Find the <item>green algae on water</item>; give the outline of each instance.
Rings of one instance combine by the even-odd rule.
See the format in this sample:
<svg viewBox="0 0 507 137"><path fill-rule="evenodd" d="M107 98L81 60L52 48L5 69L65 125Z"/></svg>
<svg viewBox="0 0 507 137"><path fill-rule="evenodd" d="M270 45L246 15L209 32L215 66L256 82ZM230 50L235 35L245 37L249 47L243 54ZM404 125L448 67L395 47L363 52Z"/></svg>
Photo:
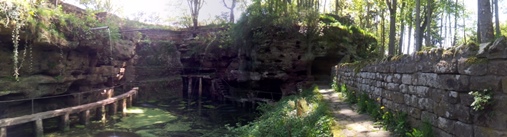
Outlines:
<svg viewBox="0 0 507 137"><path fill-rule="evenodd" d="M126 113L130 115L130 116L122 118L120 122L116 123L115 125L122 128L133 129L151 125L165 123L177 119L177 117L170 113L160 109L156 108L144 108L134 107L129 109L130 110L135 110L136 113Z"/></svg>

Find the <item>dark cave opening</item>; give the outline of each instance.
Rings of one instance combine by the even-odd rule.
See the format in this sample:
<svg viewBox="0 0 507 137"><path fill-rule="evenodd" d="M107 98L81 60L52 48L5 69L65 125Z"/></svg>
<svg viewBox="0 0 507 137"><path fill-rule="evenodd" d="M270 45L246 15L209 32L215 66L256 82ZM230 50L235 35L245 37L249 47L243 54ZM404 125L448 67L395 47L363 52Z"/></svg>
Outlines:
<svg viewBox="0 0 507 137"><path fill-rule="evenodd" d="M315 58L312 65L312 69L311 72L314 77L316 81L331 81L332 79L331 73L332 69L336 64L340 62L341 58L342 57L338 57L327 55L329 56L317 57Z"/></svg>

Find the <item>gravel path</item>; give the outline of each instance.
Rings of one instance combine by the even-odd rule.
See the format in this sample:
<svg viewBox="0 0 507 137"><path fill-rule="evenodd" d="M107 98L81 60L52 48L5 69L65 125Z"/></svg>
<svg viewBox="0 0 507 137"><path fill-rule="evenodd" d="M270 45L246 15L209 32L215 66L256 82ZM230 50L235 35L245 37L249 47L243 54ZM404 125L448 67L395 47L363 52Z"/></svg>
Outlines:
<svg viewBox="0 0 507 137"><path fill-rule="evenodd" d="M340 93L335 92L328 86L319 85L320 92L323 96L323 97L329 104L333 112L334 119L341 129L339 133L334 135L336 137L390 137L390 132L383 129L379 126L374 125L374 122L371 117L365 114L361 114L357 113L353 107L352 107L339 96Z"/></svg>

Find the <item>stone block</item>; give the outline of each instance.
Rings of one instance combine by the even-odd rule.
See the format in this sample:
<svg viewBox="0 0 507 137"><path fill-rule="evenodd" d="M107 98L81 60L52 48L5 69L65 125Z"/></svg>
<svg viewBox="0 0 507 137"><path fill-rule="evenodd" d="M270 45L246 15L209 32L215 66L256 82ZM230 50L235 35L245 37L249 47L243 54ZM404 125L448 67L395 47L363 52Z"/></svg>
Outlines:
<svg viewBox="0 0 507 137"><path fill-rule="evenodd" d="M470 76L464 75L440 75L439 74L438 79L436 86L438 88L449 90L462 91L468 91L469 89L469 84L471 80L470 81Z"/></svg>
<svg viewBox="0 0 507 137"><path fill-rule="evenodd" d="M433 66L434 72L440 74L453 74L458 72L458 65L457 61L451 58L448 58L444 60L441 60Z"/></svg>
<svg viewBox="0 0 507 137"><path fill-rule="evenodd" d="M446 118L440 117L438 117L437 122L438 120L437 125L437 127L441 129L446 132L451 132L451 131L454 126L454 121L450 120Z"/></svg>
<svg viewBox="0 0 507 137"><path fill-rule="evenodd" d="M398 103L404 104L405 103L404 100L404 94L403 94L400 92L392 92L391 97L393 99L391 99L393 102Z"/></svg>
<svg viewBox="0 0 507 137"><path fill-rule="evenodd" d="M459 100L460 98L459 104L466 106L470 106L474 100L473 96L468 94L469 93L459 93L459 98L460 96Z"/></svg>
<svg viewBox="0 0 507 137"><path fill-rule="evenodd" d="M472 122L472 118L470 112L470 107L468 106L463 105L459 104L456 105L455 105L450 109L454 110L451 112L455 113L453 114L457 120L458 120L464 123L470 123Z"/></svg>
<svg viewBox="0 0 507 137"><path fill-rule="evenodd" d="M449 111L453 108L451 108L453 105L443 102L439 103L434 105L433 111L437 116L441 117L450 118L454 118L453 113L452 113Z"/></svg>
<svg viewBox="0 0 507 137"><path fill-rule="evenodd" d="M507 41L505 37L501 37L497 39L496 39L489 48L487 58L490 59L506 59L507 57Z"/></svg>
<svg viewBox="0 0 507 137"><path fill-rule="evenodd" d="M447 95L447 99L446 97L447 102L451 104L455 104L458 103L459 99L459 93L455 91L450 91Z"/></svg>
<svg viewBox="0 0 507 137"><path fill-rule="evenodd" d="M409 114L409 116L416 118L420 118L421 116L421 109L420 109L413 107L407 107L407 114Z"/></svg>
<svg viewBox="0 0 507 137"><path fill-rule="evenodd" d="M404 84L400 84L399 88L401 93L408 94L409 90L408 91L408 86Z"/></svg>
<svg viewBox="0 0 507 137"><path fill-rule="evenodd" d="M417 86L413 89L415 89L414 91L414 95L418 96L419 97L425 98L429 96L429 93L431 89L429 87L421 86Z"/></svg>
<svg viewBox="0 0 507 137"><path fill-rule="evenodd" d="M403 74L401 80L402 84L412 84L412 75L410 74Z"/></svg>
<svg viewBox="0 0 507 137"><path fill-rule="evenodd" d="M507 76L507 61L503 60L490 60L492 61L488 61L487 67L489 68L487 70L488 74L500 76ZM486 70L481 70L484 71Z"/></svg>
<svg viewBox="0 0 507 137"><path fill-rule="evenodd" d="M435 137L455 137L453 136L442 129L434 127L433 129L433 133Z"/></svg>
<svg viewBox="0 0 507 137"><path fill-rule="evenodd" d="M409 105L410 106L420 108L419 101L418 103L419 99L419 98L414 95L406 95L405 93L404 98L405 104Z"/></svg>
<svg viewBox="0 0 507 137"><path fill-rule="evenodd" d="M437 76L439 76L435 73L419 73L413 82L414 85L431 86L436 85L438 81L437 80Z"/></svg>
<svg viewBox="0 0 507 137"><path fill-rule="evenodd" d="M492 42L488 42L486 43L481 43L479 46L479 50L476 56L479 57L483 58L487 57L488 51L489 48Z"/></svg>
<svg viewBox="0 0 507 137"><path fill-rule="evenodd" d="M467 62L468 58L459 58L458 61L458 70L459 74L472 75L477 76L481 76L487 74L487 71L484 70L488 70L488 65L485 63L469 63Z"/></svg>
<svg viewBox="0 0 507 137"><path fill-rule="evenodd" d="M453 130L452 132L455 136L460 137L473 137L474 135L474 130L472 125L470 124L464 123L459 121L455 123L454 124Z"/></svg>
<svg viewBox="0 0 507 137"><path fill-rule="evenodd" d="M438 122L437 120L438 116L433 113L426 111L422 111L421 114L421 120L424 121L428 121L431 125L436 126L437 126L437 122Z"/></svg>
<svg viewBox="0 0 507 137"><path fill-rule="evenodd" d="M501 77L490 75L486 75L488 76L471 76L470 79L470 89L468 89L474 91L478 90L491 89L494 91L499 91L500 89L500 85Z"/></svg>
<svg viewBox="0 0 507 137"><path fill-rule="evenodd" d="M477 137L503 137L507 136L507 131L503 130L496 130L491 128L479 126L473 126L474 136Z"/></svg>
<svg viewBox="0 0 507 137"><path fill-rule="evenodd" d="M434 101L430 100L432 99L424 98L419 98L418 100L419 108L423 110L432 111L434 107L434 103L435 105Z"/></svg>
<svg viewBox="0 0 507 137"><path fill-rule="evenodd" d="M387 83L387 87L386 88L387 90L396 91L400 91L399 87L400 85L401 84L391 83Z"/></svg>
<svg viewBox="0 0 507 137"><path fill-rule="evenodd" d="M400 84L401 82L401 74L394 74L392 80L393 84L394 83Z"/></svg>
<svg viewBox="0 0 507 137"><path fill-rule="evenodd" d="M432 92L429 92L429 98L433 100L434 101L436 102L434 103L440 103L442 100L443 102L444 96L446 93L446 91L441 89L433 89Z"/></svg>

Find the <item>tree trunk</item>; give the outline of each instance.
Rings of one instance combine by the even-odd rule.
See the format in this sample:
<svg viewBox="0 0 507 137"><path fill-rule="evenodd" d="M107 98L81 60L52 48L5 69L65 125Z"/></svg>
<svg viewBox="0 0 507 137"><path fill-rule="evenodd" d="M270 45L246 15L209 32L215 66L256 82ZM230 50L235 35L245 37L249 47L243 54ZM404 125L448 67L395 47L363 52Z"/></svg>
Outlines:
<svg viewBox="0 0 507 137"><path fill-rule="evenodd" d="M495 14L495 22L496 36L498 37L502 35L501 32L500 27L499 12L498 0L494 0L495 12L494 10Z"/></svg>
<svg viewBox="0 0 507 137"><path fill-rule="evenodd" d="M403 43L405 28L405 15L404 17L405 6L406 2L403 2L401 7L400 10L400 16L401 14L400 18L401 24L400 29L401 33L400 31L400 37L398 49L398 55L402 55L403 53Z"/></svg>
<svg viewBox="0 0 507 137"><path fill-rule="evenodd" d="M382 8L381 15L381 42L380 51L380 55L383 56L385 55L385 21L384 12L385 12Z"/></svg>
<svg viewBox="0 0 507 137"><path fill-rule="evenodd" d="M415 51L419 51L421 50L422 42L421 29L421 25L420 4L420 0L416 0L415 15L416 13L415 28L415 37L414 35L415 43Z"/></svg>
<svg viewBox="0 0 507 137"><path fill-rule="evenodd" d="M395 53L395 49L396 31L396 14L397 4L397 0L392 0L392 4L390 1L391 0L386 0L387 5L388 4L390 15L390 25L389 30L390 28L389 35L389 39L388 54L389 56L393 56Z"/></svg>
<svg viewBox="0 0 507 137"><path fill-rule="evenodd" d="M457 9L458 10L457 6L455 6L454 13L454 34L451 46L455 46L456 44L458 32L457 34L457 29L458 23L457 25L458 19L458 13ZM458 0L455 0L455 5L459 5L458 4Z"/></svg>
<svg viewBox="0 0 507 137"><path fill-rule="evenodd" d="M431 41L431 35L432 29L431 31L432 11L432 6L433 0L428 0L427 3L427 13L425 21L426 21L426 33L425 42L425 46L432 46Z"/></svg>
<svg viewBox="0 0 507 137"><path fill-rule="evenodd" d="M408 30L409 28L408 32L409 30L408 35L408 39L407 43L408 41L407 49L408 50L406 50L408 54L410 54L410 50L411 40L413 36L412 35L412 25L414 24L410 23L409 24Z"/></svg>
<svg viewBox="0 0 507 137"><path fill-rule="evenodd" d="M491 42L494 38L493 30L492 17L491 9L489 0L478 0L478 22L479 26L478 33L480 37L480 42L482 43L487 42Z"/></svg>

